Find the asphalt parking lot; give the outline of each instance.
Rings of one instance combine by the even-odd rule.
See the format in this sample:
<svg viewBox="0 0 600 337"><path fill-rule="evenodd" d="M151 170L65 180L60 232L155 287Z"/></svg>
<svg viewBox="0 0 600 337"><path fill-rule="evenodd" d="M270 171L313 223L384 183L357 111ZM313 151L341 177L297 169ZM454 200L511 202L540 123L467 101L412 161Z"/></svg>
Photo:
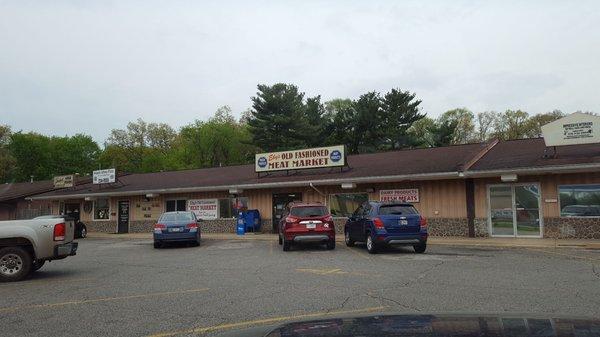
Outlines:
<svg viewBox="0 0 600 337"><path fill-rule="evenodd" d="M200 247L174 247L155 250L149 240L81 239L78 256L47 264L28 281L0 284L0 324L3 336L73 336L96 335L127 336L135 335L178 336L202 334L217 335L229 329L296 319L375 312L459 312L480 313L515 312L600 317L600 250L570 249L524 249L430 246L426 254L414 254L412 249L397 249L374 255L367 254L363 247L347 248L341 242L333 252L317 247L307 247L284 253L275 241L204 240Z"/></svg>

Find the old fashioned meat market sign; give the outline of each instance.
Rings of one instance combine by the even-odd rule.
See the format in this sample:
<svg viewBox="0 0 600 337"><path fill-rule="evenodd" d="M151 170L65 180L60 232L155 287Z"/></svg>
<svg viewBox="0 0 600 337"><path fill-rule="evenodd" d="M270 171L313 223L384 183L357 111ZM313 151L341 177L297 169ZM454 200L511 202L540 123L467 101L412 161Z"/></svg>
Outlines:
<svg viewBox="0 0 600 337"><path fill-rule="evenodd" d="M345 147L341 145L334 146L278 152L255 154L255 172L263 172L287 170L292 170L327 167L338 167L346 165Z"/></svg>

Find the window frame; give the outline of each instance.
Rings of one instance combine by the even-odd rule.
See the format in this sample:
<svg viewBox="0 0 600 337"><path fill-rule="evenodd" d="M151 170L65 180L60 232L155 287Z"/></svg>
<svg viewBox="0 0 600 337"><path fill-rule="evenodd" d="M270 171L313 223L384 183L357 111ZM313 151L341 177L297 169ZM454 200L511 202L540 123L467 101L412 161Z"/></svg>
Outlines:
<svg viewBox="0 0 600 337"><path fill-rule="evenodd" d="M232 219L237 218L238 214L234 214L233 213L231 217L223 217L223 214L221 214L221 201L223 200L227 200L229 204L230 208L229 210L231 211L232 200L237 199L246 199L246 208L250 209L249 208L250 202L250 198L245 196L239 196L235 198L230 197L220 198L215 198L217 199L218 209L218 218L216 219L221 219L223 220L228 219Z"/></svg>
<svg viewBox="0 0 600 337"><path fill-rule="evenodd" d="M110 221L111 219L111 208L112 210L111 199L108 197L104 198L98 198L92 201L92 221ZM105 199L107 200L108 208L108 216L106 219L102 219L96 218L96 202L101 199Z"/></svg>
<svg viewBox="0 0 600 337"><path fill-rule="evenodd" d="M172 211L178 211L177 208L178 201L184 201L185 203L185 209L182 211L188 211L188 202L189 198L170 198L164 200L164 212L168 212L167 205L168 202L170 201L174 201L175 203L175 210Z"/></svg>
<svg viewBox="0 0 600 337"><path fill-rule="evenodd" d="M363 206L365 202L369 203L369 193L365 192L353 192L345 193L341 192L343 193L331 193L327 195L327 203L328 201L327 207L329 208L329 212L332 213L331 206L331 200L332 196L339 195L366 195L367 199L362 203L360 203L359 207ZM350 215L346 216L341 216L331 214L334 219L338 219L349 218L355 215L355 213L358 208L358 207L352 211Z"/></svg>
<svg viewBox="0 0 600 337"><path fill-rule="evenodd" d="M600 183L590 183L586 184L558 184L557 187L557 192L558 210L559 218L564 219L600 219L600 216L563 216L562 213L561 195L560 191L561 187L568 186L587 186L594 185L599 187L600 188Z"/></svg>

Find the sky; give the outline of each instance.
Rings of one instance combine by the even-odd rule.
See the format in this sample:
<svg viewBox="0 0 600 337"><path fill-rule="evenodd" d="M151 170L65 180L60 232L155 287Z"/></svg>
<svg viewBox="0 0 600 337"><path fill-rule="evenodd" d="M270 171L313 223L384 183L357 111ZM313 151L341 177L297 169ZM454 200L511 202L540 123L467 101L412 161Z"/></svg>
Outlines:
<svg viewBox="0 0 600 337"><path fill-rule="evenodd" d="M249 108L258 84L294 83L308 96L321 95L323 100L335 98L356 98L366 92L375 90L383 93L393 88L415 92L422 101L422 110L432 117L457 107L465 107L475 112L521 109L533 114L558 109L568 113L578 110L600 112L600 1L220 1L0 1L0 124L9 124L13 129L62 136L84 132L103 144L111 129L125 127L127 122L142 118L148 122L163 122L177 128L192 122L209 118L219 106L228 105L236 115Z"/></svg>

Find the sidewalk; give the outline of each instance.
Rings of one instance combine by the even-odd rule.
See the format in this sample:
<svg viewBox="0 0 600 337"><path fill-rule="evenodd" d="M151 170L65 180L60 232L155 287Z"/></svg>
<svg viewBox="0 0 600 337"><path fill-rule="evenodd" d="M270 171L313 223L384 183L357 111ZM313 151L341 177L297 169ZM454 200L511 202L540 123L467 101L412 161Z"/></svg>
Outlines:
<svg viewBox="0 0 600 337"><path fill-rule="evenodd" d="M435 245L469 246L486 247L511 247L534 248L573 248L600 249L600 240L566 239L536 239L514 238L477 238L455 237L429 237L428 244ZM239 236L233 233L202 233L203 239L214 240L246 240L277 241L277 235L273 234L260 234L248 233L242 236ZM101 239L126 239L133 240L137 239L152 240L152 233L139 233L117 234L92 232L88 234L88 238ZM335 241L343 242L344 236L338 234Z"/></svg>

